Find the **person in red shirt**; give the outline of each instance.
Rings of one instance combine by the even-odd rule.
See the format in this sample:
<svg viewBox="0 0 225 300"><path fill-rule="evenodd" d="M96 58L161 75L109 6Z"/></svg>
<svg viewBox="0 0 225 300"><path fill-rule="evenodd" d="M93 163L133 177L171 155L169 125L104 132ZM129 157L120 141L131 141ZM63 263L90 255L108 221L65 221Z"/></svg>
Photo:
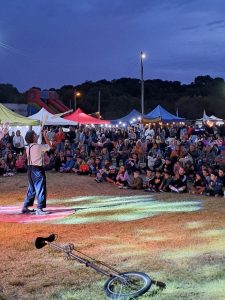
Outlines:
<svg viewBox="0 0 225 300"><path fill-rule="evenodd" d="M55 135L56 151L57 153L61 151L63 151L65 138L65 135L61 127L60 126L58 131Z"/></svg>

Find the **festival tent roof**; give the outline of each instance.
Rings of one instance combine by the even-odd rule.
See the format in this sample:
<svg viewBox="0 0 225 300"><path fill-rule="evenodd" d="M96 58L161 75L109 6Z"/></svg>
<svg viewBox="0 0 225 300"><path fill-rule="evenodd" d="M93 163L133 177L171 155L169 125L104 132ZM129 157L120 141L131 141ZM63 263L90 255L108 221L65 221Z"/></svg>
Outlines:
<svg viewBox="0 0 225 300"><path fill-rule="evenodd" d="M140 119L142 118L142 114L135 109L133 109L129 114L121 118L112 120L111 119L110 123L115 125L118 124L127 124L125 125L135 123L140 117Z"/></svg>
<svg viewBox="0 0 225 300"><path fill-rule="evenodd" d="M211 115L208 120L211 121L215 121L215 122L219 121L223 121L224 120L213 115Z"/></svg>
<svg viewBox="0 0 225 300"><path fill-rule="evenodd" d="M159 104L157 107L146 115L143 116L143 119L157 119L157 118L161 120L161 121L168 122L181 122L185 120L184 118L181 118L174 115L170 113L162 107Z"/></svg>
<svg viewBox="0 0 225 300"><path fill-rule="evenodd" d="M76 111L69 115L64 117L64 119L74 121L80 124L94 124L98 125L103 124L109 124L109 122L108 120L104 120L98 119L86 114L79 108Z"/></svg>
<svg viewBox="0 0 225 300"><path fill-rule="evenodd" d="M197 120L198 121L206 121L219 122L224 120L213 115L210 116L206 115L206 113L204 109L203 116L202 118Z"/></svg>
<svg viewBox="0 0 225 300"><path fill-rule="evenodd" d="M205 114L207 113L206 112L204 109L203 115L204 116L196 121L205 121L209 120L209 116Z"/></svg>
<svg viewBox="0 0 225 300"><path fill-rule="evenodd" d="M12 111L4 106L5 105L0 104L0 124L7 123L13 126L32 126L39 125L40 123L37 119L33 120L30 119L26 117L20 115Z"/></svg>
<svg viewBox="0 0 225 300"><path fill-rule="evenodd" d="M54 115L49 112L44 108L42 108L39 112L29 117L30 119L34 119L38 120L45 125L53 125L57 126L62 125L60 126L67 125L77 125L77 122L72 122L74 121L67 120L56 115Z"/></svg>

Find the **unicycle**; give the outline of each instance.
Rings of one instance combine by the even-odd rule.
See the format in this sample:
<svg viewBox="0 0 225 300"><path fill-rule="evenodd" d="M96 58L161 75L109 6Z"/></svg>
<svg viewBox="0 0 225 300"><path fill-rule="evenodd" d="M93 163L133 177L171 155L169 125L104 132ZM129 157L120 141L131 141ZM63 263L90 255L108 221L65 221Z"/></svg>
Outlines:
<svg viewBox="0 0 225 300"><path fill-rule="evenodd" d="M35 248L40 249L47 245L57 250L61 251L65 253L68 259L75 260L84 265L93 269L99 273L108 277L108 279L104 285L104 290L108 298L115 299L126 300L135 298L147 292L153 283L160 288L164 288L166 287L165 283L151 279L147 274L140 272L133 271L127 272L121 272L114 268L104 262L100 261L90 257L76 249L73 243L69 243L63 246L59 245L53 242L57 239L57 235L52 234L47 237L37 237L35 241ZM76 254L72 252L75 251L81 255Z"/></svg>

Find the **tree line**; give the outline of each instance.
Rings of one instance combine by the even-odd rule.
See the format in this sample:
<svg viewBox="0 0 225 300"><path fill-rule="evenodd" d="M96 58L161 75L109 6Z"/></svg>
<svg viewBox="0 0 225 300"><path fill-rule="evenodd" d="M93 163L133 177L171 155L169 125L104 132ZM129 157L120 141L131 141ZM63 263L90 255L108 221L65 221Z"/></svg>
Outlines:
<svg viewBox="0 0 225 300"><path fill-rule="evenodd" d="M178 81L166 81L158 79L150 80L145 80L144 85L144 99L145 105L144 110L147 114L159 104L175 115L178 108L179 116L189 119L194 119L202 117L204 108L208 115L215 115L225 119L225 83L223 78L211 78L209 75L196 77L190 84L183 84ZM121 117L128 113L134 108L141 112L141 83L139 79L129 78L121 78L109 81L105 80L100 80L95 82L87 81L79 85L65 85L58 89L51 89L57 91L62 102L69 107L74 107L74 90L79 91L81 95L76 99L77 105L87 113L98 112L98 104L99 90L101 95L100 100L101 115L106 119L113 119ZM10 84L0 84L0 102L26 103L26 93L20 93L17 88Z"/></svg>

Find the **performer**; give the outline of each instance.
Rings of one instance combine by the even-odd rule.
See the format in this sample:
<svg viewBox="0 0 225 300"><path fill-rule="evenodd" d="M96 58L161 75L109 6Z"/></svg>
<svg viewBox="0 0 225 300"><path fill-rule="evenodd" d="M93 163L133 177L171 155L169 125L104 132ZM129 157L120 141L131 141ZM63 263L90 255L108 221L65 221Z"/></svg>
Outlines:
<svg viewBox="0 0 225 300"><path fill-rule="evenodd" d="M51 147L50 141L48 139L46 135L46 131L43 131L43 136L46 144L38 144L37 142L39 137L32 129L26 133L25 140L29 146L26 149L28 169L28 181L29 183L26 198L25 198L21 212L23 214L32 214L36 211L28 208L32 206L36 195L37 197L37 204L36 215L44 215L50 213L42 210L46 207L46 197L47 195L45 169L44 171L43 160L44 152L49 151Z"/></svg>

